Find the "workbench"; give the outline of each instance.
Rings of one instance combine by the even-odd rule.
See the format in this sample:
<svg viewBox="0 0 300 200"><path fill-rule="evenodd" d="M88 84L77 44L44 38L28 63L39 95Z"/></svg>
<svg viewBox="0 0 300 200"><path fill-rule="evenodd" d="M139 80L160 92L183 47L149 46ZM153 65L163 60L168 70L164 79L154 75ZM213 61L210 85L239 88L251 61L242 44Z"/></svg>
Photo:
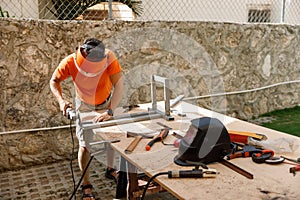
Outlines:
<svg viewBox="0 0 300 200"><path fill-rule="evenodd" d="M129 172L129 185L127 189L129 199L135 199L138 193L138 185L136 172L142 172L151 177L160 172L164 172L172 170L182 170L193 169L193 167L184 167L174 164L174 157L178 154L178 149L170 145L164 145L160 142L154 144L150 151L146 151L145 148L150 139L142 139L131 154L126 154L124 151L135 138L126 138L126 131L139 132L146 132L150 130L158 130L164 128L156 122L160 122L172 128L169 135L164 142L172 144L176 138L172 135L172 131L184 133L189 128L191 119L203 117L217 118L223 123L227 130L246 131L263 134L267 136L268 140L275 140L281 138L290 138L293 142L294 146L298 145L299 147L292 152L287 152L274 155L277 156L284 156L292 158L299 158L300 156L300 138L253 124L217 113L185 102L180 102L173 108L177 111L171 114L175 119L169 121L162 118L124 124L108 127L93 129L96 136L105 140L120 139L120 142L110 144L112 148L120 154L123 165L122 169L125 173ZM293 200L300 199L300 172L294 176L289 172L290 164L284 163L274 165L265 163L259 164L254 162L249 158L236 158L228 161L253 174L254 178L249 179L219 163L208 164L209 168L215 169L220 173L214 178L168 178L167 175L159 176L155 179L156 183L179 199L193 200L202 199L245 199L249 200L260 199L286 199ZM148 104L140 105L139 110L147 110ZM120 182L117 189L127 188ZM184 114L187 116L179 116L178 113ZM124 162L128 163L124 168ZM135 112L134 108L131 112Z"/></svg>

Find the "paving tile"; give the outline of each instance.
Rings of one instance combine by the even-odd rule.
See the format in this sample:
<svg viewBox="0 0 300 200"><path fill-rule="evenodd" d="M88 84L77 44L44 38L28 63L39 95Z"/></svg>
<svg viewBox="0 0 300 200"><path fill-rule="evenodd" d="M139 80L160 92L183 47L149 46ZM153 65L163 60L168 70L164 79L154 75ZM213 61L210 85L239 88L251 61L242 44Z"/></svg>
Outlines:
<svg viewBox="0 0 300 200"><path fill-rule="evenodd" d="M49 164L39 165L16 171L9 171L0 173L0 200L38 200L69 199L73 192L74 184L73 185L72 175L70 167L70 161L58 161L60 162ZM116 183L112 180L105 178L105 165L95 159L91 162L90 169L90 179L94 187L94 194L97 200L104 200L115 199ZM145 200L152 200L175 199L171 194L165 192L160 194L146 196ZM80 178L80 172L78 166L77 161L73 161L73 166L76 184L77 184ZM81 192L79 188L76 194L76 199L81 199Z"/></svg>
<svg viewBox="0 0 300 200"><path fill-rule="evenodd" d="M0 192L0 200L30 199L32 200L51 199L69 199L73 191L74 186L73 184L69 161L61 161L56 163L44 165L34 166L29 168L16 171L8 171L0 174L1 183ZM113 199L115 195L115 183L111 180L107 180L104 176L104 172L103 168L105 168L102 164L95 160L91 164L91 180L91 181L94 186L94 193L97 198L95 199ZM73 165L75 175L76 185L80 178L80 171L74 169L78 168L77 162L74 160ZM110 189L106 189L102 194L101 187L103 188L103 183ZM81 192L77 191L76 199L81 199Z"/></svg>

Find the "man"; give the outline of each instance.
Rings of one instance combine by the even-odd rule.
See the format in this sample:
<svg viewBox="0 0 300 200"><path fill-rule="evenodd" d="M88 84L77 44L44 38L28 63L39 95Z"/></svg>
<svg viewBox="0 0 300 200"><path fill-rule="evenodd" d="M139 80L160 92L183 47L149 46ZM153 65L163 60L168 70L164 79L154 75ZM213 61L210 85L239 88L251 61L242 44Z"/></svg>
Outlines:
<svg viewBox="0 0 300 200"><path fill-rule="evenodd" d="M113 116L113 112L121 100L123 88L122 71L121 67L113 52L105 48L104 44L96 38L90 38L85 40L81 46L76 49L76 52L64 58L54 72L50 81L50 88L57 100L64 117L66 114L66 109L70 107L72 108L72 104L64 99L60 83L67 78L71 76L76 92L75 104L77 117L76 120L76 135L79 142L78 161L81 172L83 172L90 158L90 143L93 139L93 134L92 130L82 130L80 123L83 119L83 114L88 112L93 114L93 122L99 122L108 120ZM87 170L83 180L82 187L83 199L95 199L92 193L92 186L89 180L89 170ZM113 166L114 151L110 148L107 152L108 165L106 173L106 177L116 179L117 174Z"/></svg>

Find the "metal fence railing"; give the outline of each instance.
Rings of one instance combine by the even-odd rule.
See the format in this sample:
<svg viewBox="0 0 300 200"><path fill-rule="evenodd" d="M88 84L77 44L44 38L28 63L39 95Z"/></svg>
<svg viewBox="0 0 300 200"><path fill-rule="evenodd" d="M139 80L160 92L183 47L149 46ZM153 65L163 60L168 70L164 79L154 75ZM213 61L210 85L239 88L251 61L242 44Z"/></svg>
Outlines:
<svg viewBox="0 0 300 200"><path fill-rule="evenodd" d="M0 0L0 17L30 18L39 19L77 20L75 19L90 20L103 20L107 19L124 20L142 20L151 21L155 20L172 21L214 21L218 22L259 23L273 23L300 24L300 15L298 14L300 9L300 0Z"/></svg>

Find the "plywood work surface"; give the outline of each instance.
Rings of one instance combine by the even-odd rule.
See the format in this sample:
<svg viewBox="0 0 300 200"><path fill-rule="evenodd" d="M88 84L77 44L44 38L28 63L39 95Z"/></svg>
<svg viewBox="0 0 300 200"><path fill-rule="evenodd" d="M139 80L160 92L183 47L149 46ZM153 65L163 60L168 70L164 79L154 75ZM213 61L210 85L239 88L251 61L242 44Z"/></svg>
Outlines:
<svg viewBox="0 0 300 200"><path fill-rule="evenodd" d="M200 199L245 199L249 200L262 199L291 199L293 200L300 199L300 172L294 176L289 172L289 168L294 166L286 163L274 165L264 163L260 164L254 163L251 158L237 158L229 161L254 175L254 179L248 179L225 166L219 163L208 164L209 168L215 169L220 173L214 178L201 178L169 179L166 175L157 177L155 180L163 187L179 199L197 200ZM172 144L176 138L172 136L172 132L178 132L183 133L188 129L191 119L207 116L217 118L224 124L227 129L241 131L246 131L260 133L266 135L270 141L277 140L283 138L292 140L295 148L300 144L300 138L245 122L234 118L229 117L201 108L182 102L176 107L177 111L185 113L185 117L175 116L175 121L167 121L163 119L158 119L142 122L118 126L99 130L95 129L95 133L103 137L107 137L114 132L125 133L126 131L141 132L159 131L162 127L156 123L160 122L172 128L169 135L164 142L167 144ZM164 145L160 142L154 144L150 151L146 151L145 148L150 139L142 139L130 155L123 152L134 138L126 138L124 133L120 142L112 144L112 147L122 155L127 160L150 177L160 172L192 169L192 167L184 167L176 165L173 161L179 150L172 145ZM292 158L300 158L300 146L291 152L284 152L275 154L275 156L284 156Z"/></svg>

